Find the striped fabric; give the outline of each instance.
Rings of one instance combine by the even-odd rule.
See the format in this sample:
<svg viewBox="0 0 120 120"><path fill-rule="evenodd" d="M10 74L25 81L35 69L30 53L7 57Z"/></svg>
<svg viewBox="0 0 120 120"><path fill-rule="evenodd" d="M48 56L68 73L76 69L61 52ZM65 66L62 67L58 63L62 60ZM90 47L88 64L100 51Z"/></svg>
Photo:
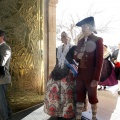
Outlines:
<svg viewBox="0 0 120 120"><path fill-rule="evenodd" d="M65 64L69 67L72 72L74 77L76 77L78 74L78 66L75 60L73 58L73 64L71 64L66 60L65 59Z"/></svg>

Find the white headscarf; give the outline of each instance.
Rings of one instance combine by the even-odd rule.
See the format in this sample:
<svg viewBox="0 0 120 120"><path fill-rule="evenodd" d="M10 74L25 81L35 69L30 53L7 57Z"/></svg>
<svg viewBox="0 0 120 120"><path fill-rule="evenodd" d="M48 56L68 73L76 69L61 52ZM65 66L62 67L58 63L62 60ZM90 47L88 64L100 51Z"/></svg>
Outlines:
<svg viewBox="0 0 120 120"><path fill-rule="evenodd" d="M70 41L68 40L66 45L63 51L63 45L62 45L58 47L57 56L58 62L58 66L62 68L64 67L65 58L69 50L72 46L70 43ZM67 33L65 32L67 36L68 37Z"/></svg>

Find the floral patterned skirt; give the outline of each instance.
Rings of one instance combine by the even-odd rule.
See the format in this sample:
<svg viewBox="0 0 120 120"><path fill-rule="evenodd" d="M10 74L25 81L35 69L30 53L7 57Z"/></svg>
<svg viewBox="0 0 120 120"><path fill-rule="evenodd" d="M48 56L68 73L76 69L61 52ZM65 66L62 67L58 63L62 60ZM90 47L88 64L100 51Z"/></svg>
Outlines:
<svg viewBox="0 0 120 120"><path fill-rule="evenodd" d="M56 81L54 79L50 78L49 79L47 82L45 95L44 108L44 112L50 115L51 116L55 116L59 117L70 118L75 117L75 100L74 102L75 93L74 86L75 82L74 78L70 72L66 77L60 80Z"/></svg>

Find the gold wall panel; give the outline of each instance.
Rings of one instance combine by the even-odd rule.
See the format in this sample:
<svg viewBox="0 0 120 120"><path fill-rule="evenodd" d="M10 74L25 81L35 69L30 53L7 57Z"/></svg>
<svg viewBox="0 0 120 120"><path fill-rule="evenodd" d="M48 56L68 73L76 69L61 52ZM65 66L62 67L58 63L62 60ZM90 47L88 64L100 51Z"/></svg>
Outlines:
<svg viewBox="0 0 120 120"><path fill-rule="evenodd" d="M12 82L8 89L7 95L8 97L9 103L14 113L15 112L16 112L32 106L37 104L43 101L44 81L44 77L43 54L43 4L43 0L0 0L0 29L2 29L6 31L8 39L7 43L11 46L12 52L12 56L10 66L10 71L12 78Z"/></svg>

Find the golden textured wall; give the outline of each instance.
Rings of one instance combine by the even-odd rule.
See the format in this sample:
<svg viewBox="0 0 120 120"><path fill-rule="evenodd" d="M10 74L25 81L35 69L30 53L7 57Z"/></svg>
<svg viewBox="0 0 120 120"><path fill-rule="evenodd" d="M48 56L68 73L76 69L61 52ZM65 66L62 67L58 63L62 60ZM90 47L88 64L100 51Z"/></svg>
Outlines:
<svg viewBox="0 0 120 120"><path fill-rule="evenodd" d="M9 103L14 113L15 112L24 109L39 103L43 101L43 95L44 87L43 89L44 79L44 75L43 50L43 20L43 0L4 0L0 1L0 29L2 29L6 31L7 35L9 41L7 41L10 46L11 46L12 52L12 57L10 67L10 72L12 77L12 81L11 85L10 85L7 93L8 97Z"/></svg>

